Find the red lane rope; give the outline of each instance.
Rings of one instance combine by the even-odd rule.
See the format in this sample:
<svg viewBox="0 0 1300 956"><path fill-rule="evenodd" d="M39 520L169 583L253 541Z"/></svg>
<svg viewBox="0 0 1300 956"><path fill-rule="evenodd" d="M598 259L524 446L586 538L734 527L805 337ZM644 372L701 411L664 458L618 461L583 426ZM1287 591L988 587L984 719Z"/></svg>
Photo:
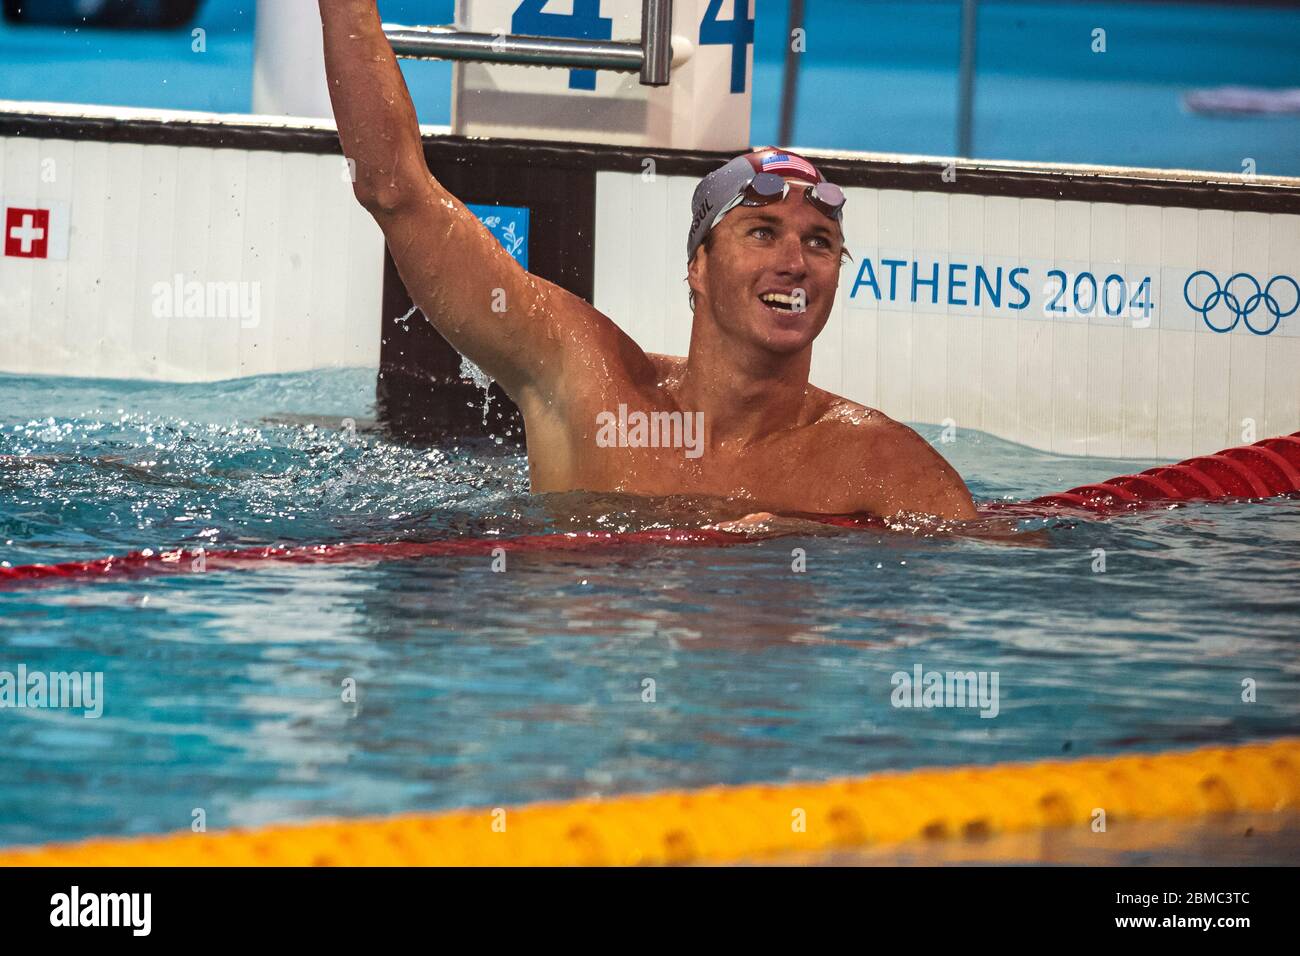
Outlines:
<svg viewBox="0 0 1300 956"><path fill-rule="evenodd" d="M347 563L443 556L490 554L498 547L510 551L547 552L584 552L605 547L644 544L665 544L677 547L723 545L743 540L743 536L712 529L687 530L666 529L629 532L572 532L513 537L464 538L422 542L365 542L293 546L276 545L238 549L153 551L149 549L87 561L0 567L0 582L95 578L119 575L236 569L271 562L306 564Z"/></svg>
<svg viewBox="0 0 1300 956"><path fill-rule="evenodd" d="M750 540L746 535L708 528L695 530L667 529L626 532L572 532L513 537L458 538L426 542L370 542L207 550L141 551L87 561L0 567L0 584L37 581L97 579L113 576L233 569L275 562L304 564L348 563L444 556L490 554L498 547L510 552L575 552L632 545L655 544L677 547L731 545ZM1129 475L1125 475L1025 502L985 503L984 514L996 514L1005 509L1021 514L1048 515L1064 509L1107 515L1179 501L1269 497L1300 492L1300 436L1299 432ZM885 527L881 520L855 516L816 516L822 523L849 528Z"/></svg>
<svg viewBox="0 0 1300 956"><path fill-rule="evenodd" d="M1174 465L1156 467L1134 475L1123 475L1101 483L1085 485L1060 493L1034 499L1029 505L1076 508L1103 514L1154 506L1175 501L1244 498L1266 498L1300 491L1300 431L1289 436L1281 436L1191 459Z"/></svg>

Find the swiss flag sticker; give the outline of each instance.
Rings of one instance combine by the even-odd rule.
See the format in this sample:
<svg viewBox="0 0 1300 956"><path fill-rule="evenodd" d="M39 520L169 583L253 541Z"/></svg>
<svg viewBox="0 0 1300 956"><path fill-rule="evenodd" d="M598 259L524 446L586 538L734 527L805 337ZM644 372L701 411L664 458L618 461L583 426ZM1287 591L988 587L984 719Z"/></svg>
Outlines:
<svg viewBox="0 0 1300 956"><path fill-rule="evenodd" d="M63 201L53 200L23 201L5 200L1 220L3 231L3 256L28 259L67 260L70 228L69 204Z"/></svg>
<svg viewBox="0 0 1300 956"><path fill-rule="evenodd" d="M14 206L5 209L4 254L8 256L45 259L49 257L49 209L33 209Z"/></svg>

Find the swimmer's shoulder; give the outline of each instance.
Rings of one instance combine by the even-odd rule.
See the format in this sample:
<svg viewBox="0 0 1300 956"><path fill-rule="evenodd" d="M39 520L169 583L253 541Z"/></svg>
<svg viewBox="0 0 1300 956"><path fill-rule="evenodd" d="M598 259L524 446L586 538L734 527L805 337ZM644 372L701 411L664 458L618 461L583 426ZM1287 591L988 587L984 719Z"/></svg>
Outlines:
<svg viewBox="0 0 1300 956"><path fill-rule="evenodd" d="M912 428L880 411L830 393L824 393L825 405L816 426L819 446L839 449L834 465L827 469L852 486L861 486L867 493L862 509L885 515L903 511L915 511L952 517L974 517L974 511L969 492L961 476L927 440Z"/></svg>
<svg viewBox="0 0 1300 956"><path fill-rule="evenodd" d="M813 429L819 437L864 446L892 437L902 436L906 432L915 433L912 429L893 419L883 412L814 386L810 386L810 416Z"/></svg>
<svg viewBox="0 0 1300 956"><path fill-rule="evenodd" d="M833 441L843 448L851 448L855 453L871 455L888 455L891 459L919 457L928 463L939 457L930 444L912 428L879 410L819 389L820 406L814 425L819 441L826 440Z"/></svg>

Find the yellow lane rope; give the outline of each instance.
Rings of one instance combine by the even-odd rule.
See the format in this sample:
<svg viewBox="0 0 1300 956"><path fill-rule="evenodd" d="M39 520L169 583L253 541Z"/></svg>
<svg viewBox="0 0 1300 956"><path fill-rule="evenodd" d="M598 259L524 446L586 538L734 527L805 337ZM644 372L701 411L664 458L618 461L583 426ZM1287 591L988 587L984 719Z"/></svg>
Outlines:
<svg viewBox="0 0 1300 956"><path fill-rule="evenodd" d="M1050 827L1089 827L1131 820L1193 817L1234 812L1300 811L1300 737L1266 743L1158 754L922 770L813 783L752 785L370 819L279 825L253 830L94 840L0 852L0 866L257 865L616 865L738 862L801 851L821 851L893 843L914 839L970 838Z"/></svg>

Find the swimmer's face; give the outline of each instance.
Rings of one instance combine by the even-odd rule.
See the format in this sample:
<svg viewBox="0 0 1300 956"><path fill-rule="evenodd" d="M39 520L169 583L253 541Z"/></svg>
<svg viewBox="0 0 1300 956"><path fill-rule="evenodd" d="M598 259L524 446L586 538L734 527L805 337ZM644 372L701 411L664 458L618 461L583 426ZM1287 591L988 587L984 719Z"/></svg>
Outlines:
<svg viewBox="0 0 1300 956"><path fill-rule="evenodd" d="M740 206L728 213L713 231L709 249L700 249L690 264L688 279L697 296L697 311L702 298L708 302L713 319L727 335L742 338L777 353L794 353L808 347L825 326L832 308L839 281L843 236L839 224L825 217L803 198L804 184L792 181L790 190L782 202L760 207ZM760 294L774 290L784 292L803 290L803 308L786 310L762 302Z"/></svg>

